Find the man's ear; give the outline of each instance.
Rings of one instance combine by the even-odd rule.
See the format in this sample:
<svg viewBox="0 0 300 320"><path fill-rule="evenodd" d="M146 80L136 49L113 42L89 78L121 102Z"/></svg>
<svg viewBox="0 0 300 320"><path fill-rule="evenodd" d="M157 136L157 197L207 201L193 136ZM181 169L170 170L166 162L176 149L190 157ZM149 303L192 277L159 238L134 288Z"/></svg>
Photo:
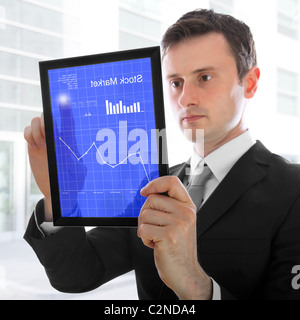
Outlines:
<svg viewBox="0 0 300 320"><path fill-rule="evenodd" d="M254 66L254 67L250 69L248 73L244 79L245 96L248 100L249 99L253 98L257 90L260 76L260 69L256 66Z"/></svg>

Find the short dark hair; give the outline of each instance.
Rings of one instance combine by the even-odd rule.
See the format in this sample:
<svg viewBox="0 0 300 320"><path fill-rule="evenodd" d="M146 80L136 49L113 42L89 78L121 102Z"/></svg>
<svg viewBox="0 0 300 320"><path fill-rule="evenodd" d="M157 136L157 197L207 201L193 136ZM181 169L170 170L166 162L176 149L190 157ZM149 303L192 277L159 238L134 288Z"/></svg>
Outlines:
<svg viewBox="0 0 300 320"><path fill-rule="evenodd" d="M162 43L163 57L173 45L177 44L183 40L197 36L204 35L213 32L215 32L223 34L229 45L236 62L239 78L242 81L250 69L257 64L257 58L255 44L250 28L243 22L238 20L231 16L214 12L213 10L202 9L198 9L187 13L180 18L176 23L169 27L162 39Z"/></svg>

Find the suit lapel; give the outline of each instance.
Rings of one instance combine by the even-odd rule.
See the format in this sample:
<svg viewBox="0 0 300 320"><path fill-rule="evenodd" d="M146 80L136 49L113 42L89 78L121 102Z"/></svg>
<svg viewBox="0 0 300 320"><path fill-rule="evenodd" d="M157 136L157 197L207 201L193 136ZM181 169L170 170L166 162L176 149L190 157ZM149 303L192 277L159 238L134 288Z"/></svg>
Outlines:
<svg viewBox="0 0 300 320"><path fill-rule="evenodd" d="M186 173L186 167L187 169L190 165L190 160L186 162L175 166L170 169L170 175L176 176L182 181L184 180Z"/></svg>
<svg viewBox="0 0 300 320"><path fill-rule="evenodd" d="M265 166L268 165L271 154L260 142L257 142L235 165L216 189L200 210L199 209L197 220L197 229L198 235L201 235L216 221L250 188L259 181L263 180L266 175Z"/></svg>

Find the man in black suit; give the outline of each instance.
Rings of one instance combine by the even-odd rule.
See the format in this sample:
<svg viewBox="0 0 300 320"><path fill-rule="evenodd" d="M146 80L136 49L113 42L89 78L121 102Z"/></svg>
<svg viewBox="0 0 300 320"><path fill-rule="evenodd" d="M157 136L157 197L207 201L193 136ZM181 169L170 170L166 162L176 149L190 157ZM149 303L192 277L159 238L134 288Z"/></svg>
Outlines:
<svg viewBox="0 0 300 320"><path fill-rule="evenodd" d="M208 10L198 10L186 14L167 30L162 42L164 72L172 108L179 125L188 140L193 141L195 153L187 163L171 168L171 175L159 178L149 183L141 192L147 199L140 213L138 229L108 229L96 228L87 233L81 228L45 229L43 221L52 221L52 216L43 123L43 118L35 118L25 130L30 162L36 181L45 197L38 204L27 228L25 238L35 251L54 287L65 292L82 292L93 289L110 280L131 270L135 270L139 297L143 299L300 299L300 292L292 286L294 265L300 265L300 168L271 153L258 141L254 141L245 123L244 114L248 100L255 96L261 71L257 67L255 46L249 27L229 16L220 15ZM191 197L185 186L188 182L187 168L194 174L200 166L210 172L204 189L203 202L195 206L199 199ZM197 143L196 135L197 129L204 129L204 148ZM160 194L168 192L168 197Z"/></svg>

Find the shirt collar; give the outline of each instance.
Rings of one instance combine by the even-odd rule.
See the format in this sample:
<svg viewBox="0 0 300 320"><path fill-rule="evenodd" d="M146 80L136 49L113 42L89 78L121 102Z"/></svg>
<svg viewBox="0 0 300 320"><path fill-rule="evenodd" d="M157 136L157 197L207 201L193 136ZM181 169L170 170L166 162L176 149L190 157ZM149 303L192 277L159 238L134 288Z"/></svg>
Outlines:
<svg viewBox="0 0 300 320"><path fill-rule="evenodd" d="M205 163L207 164L215 177L218 181L220 183L225 177L237 161L257 142L253 138L250 131L248 129L246 132L234 139L230 141L214 151L206 157L204 159L201 157L194 151L193 155L192 155L190 164L191 168L191 172L194 173L196 168L202 171Z"/></svg>

